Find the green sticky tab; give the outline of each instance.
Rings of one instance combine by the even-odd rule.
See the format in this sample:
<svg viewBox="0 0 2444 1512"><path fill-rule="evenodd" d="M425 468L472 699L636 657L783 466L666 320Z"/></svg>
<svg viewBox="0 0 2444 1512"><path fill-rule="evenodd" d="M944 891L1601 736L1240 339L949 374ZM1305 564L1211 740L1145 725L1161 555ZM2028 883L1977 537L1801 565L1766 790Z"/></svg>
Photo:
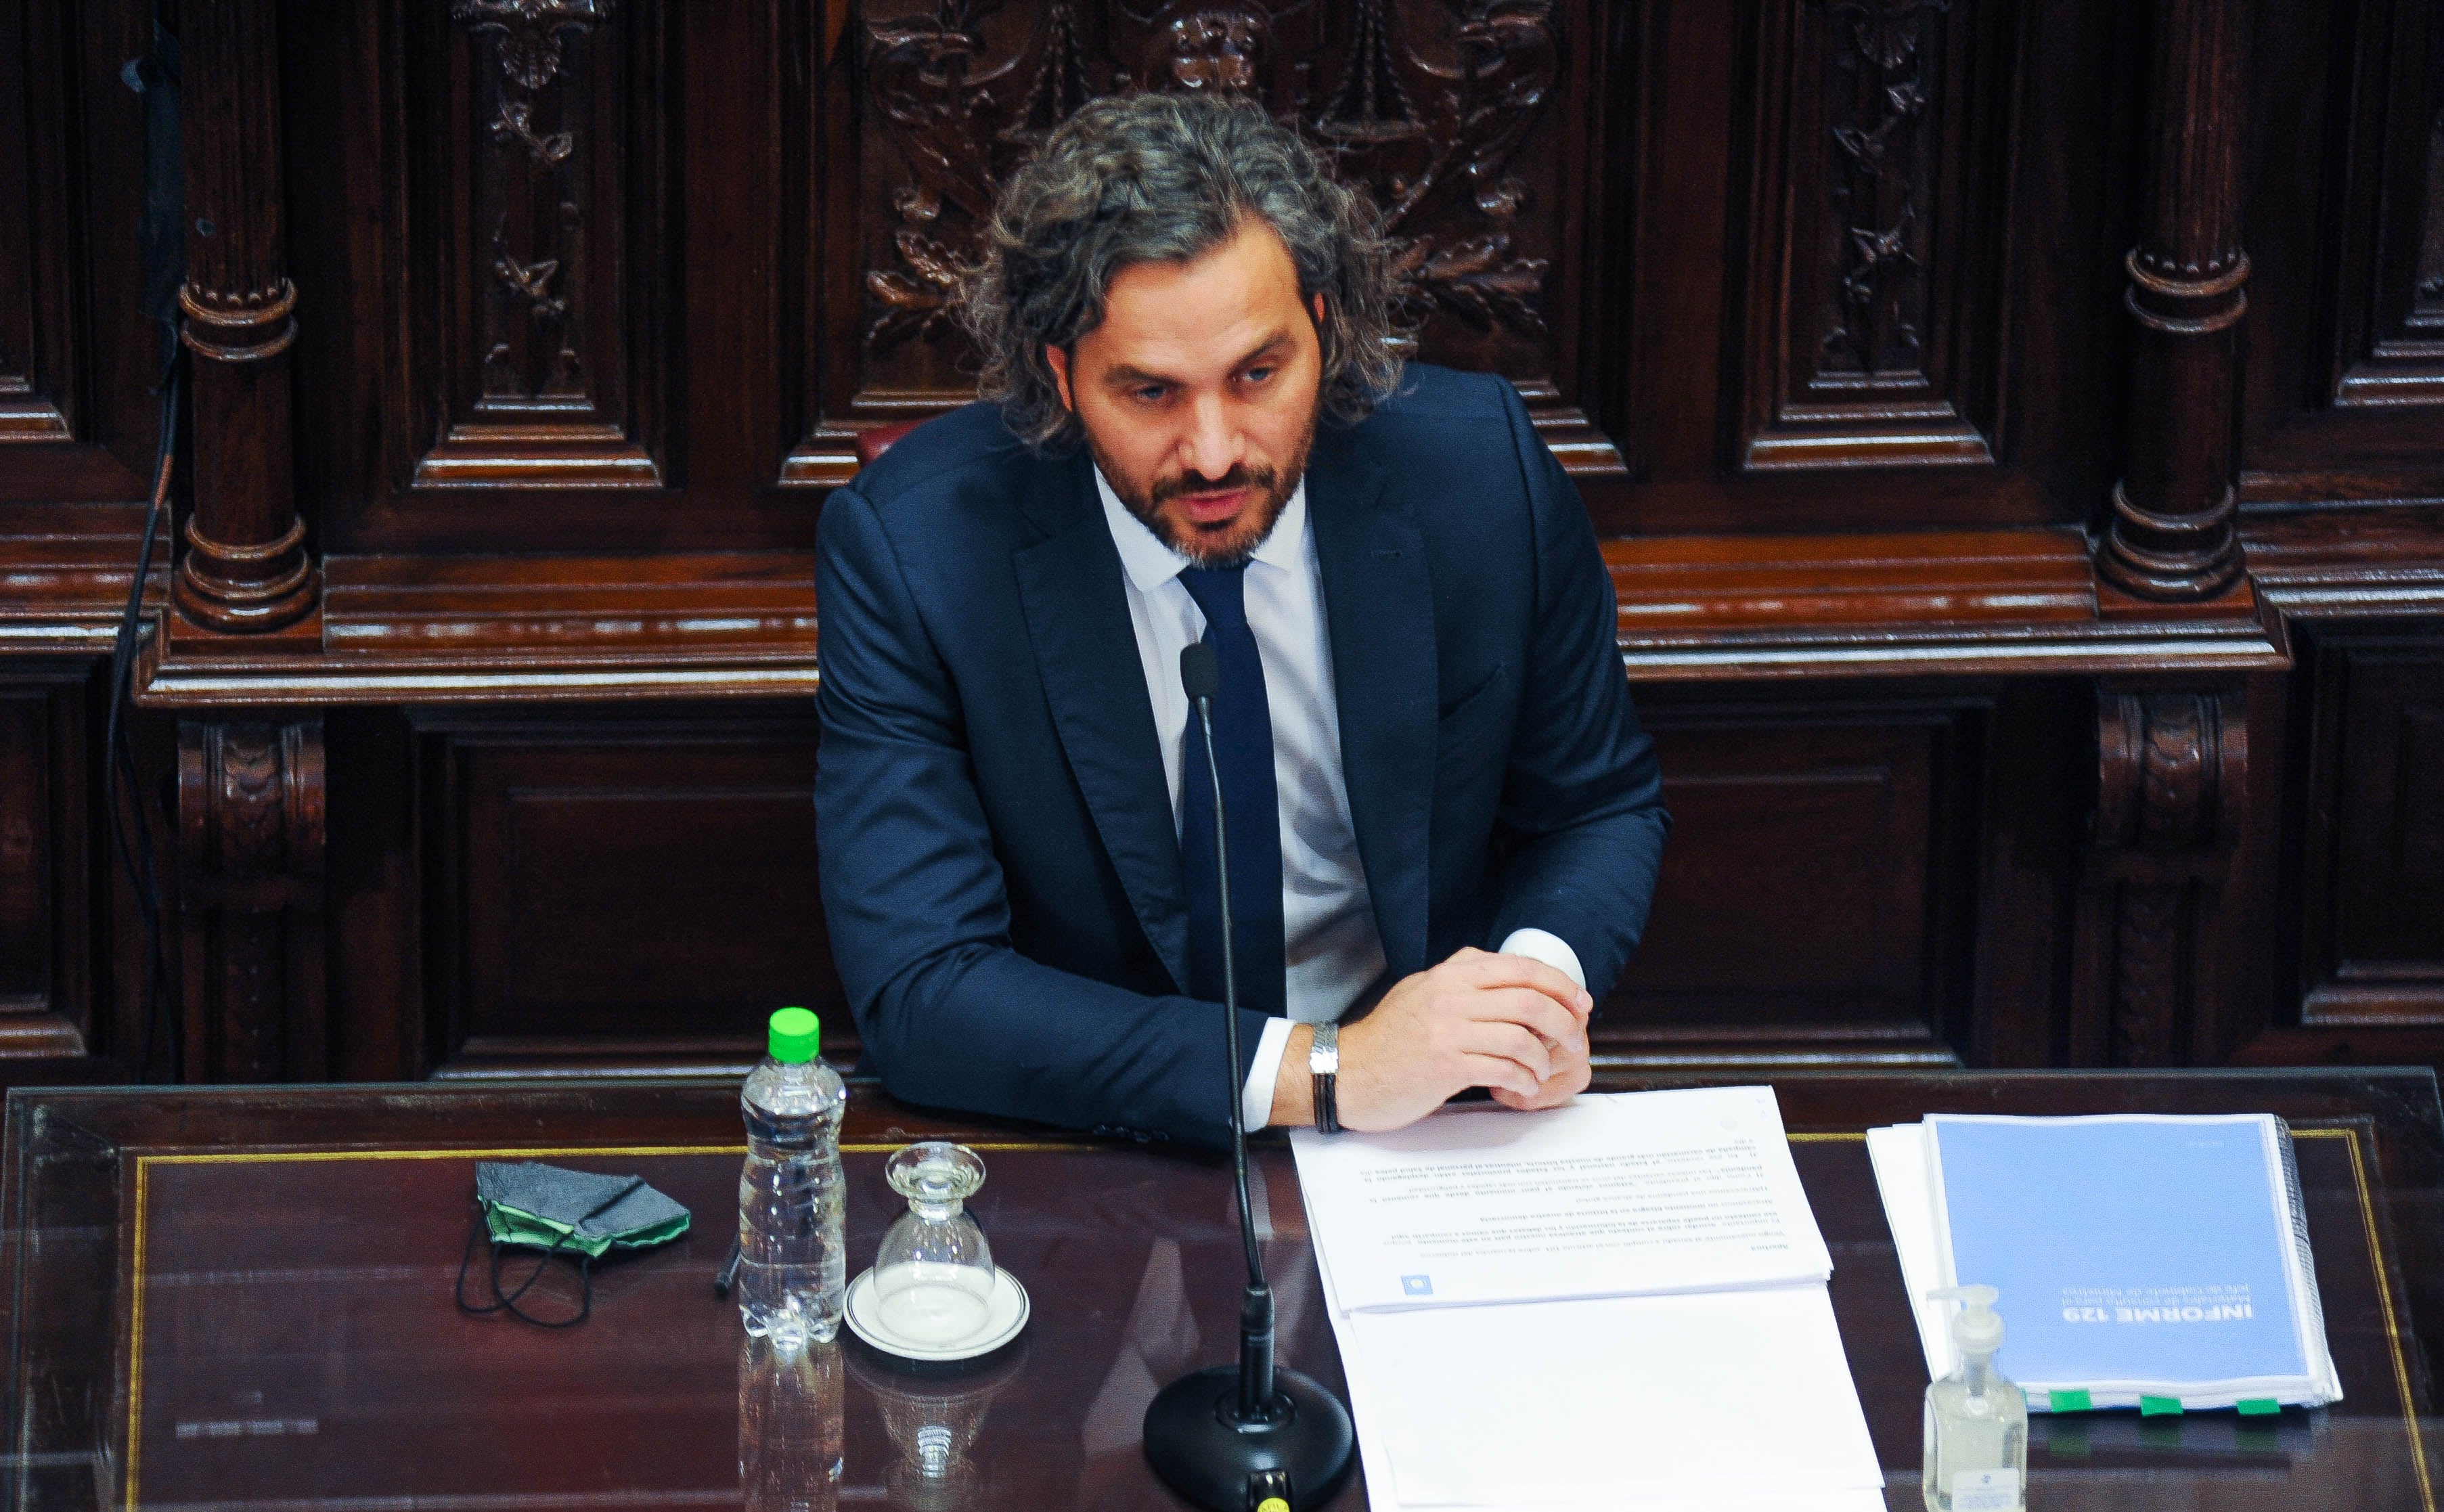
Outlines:
<svg viewBox="0 0 2444 1512"><path fill-rule="evenodd" d="M2183 1411L2182 1402L2176 1397L2141 1395L2139 1399L2139 1411L2142 1417L2169 1415L2180 1415Z"/></svg>
<svg viewBox="0 0 2444 1512"><path fill-rule="evenodd" d="M2070 1390L2056 1390L2048 1392L2050 1411L2057 1413L2088 1411L2092 1410L2091 1392L2084 1389Z"/></svg>
<svg viewBox="0 0 2444 1512"><path fill-rule="evenodd" d="M2263 1416L2279 1415L2282 1406L2277 1400L2269 1398L2242 1399L2235 1404L2237 1412L2243 1416Z"/></svg>

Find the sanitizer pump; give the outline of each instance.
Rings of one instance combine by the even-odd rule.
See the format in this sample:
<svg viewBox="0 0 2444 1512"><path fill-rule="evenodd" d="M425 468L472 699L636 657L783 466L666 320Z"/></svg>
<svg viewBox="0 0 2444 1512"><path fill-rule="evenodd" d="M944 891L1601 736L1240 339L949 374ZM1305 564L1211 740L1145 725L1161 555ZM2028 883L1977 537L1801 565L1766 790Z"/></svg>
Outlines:
<svg viewBox="0 0 2444 1512"><path fill-rule="evenodd" d="M1992 1306L1999 1294L1990 1286L1970 1285L1930 1292L1928 1298L1961 1301L1963 1310L1950 1321L1950 1334L1961 1358L1957 1370L1927 1388L1923 1424L1924 1448L1923 1493L1929 1512L2024 1512L2027 1414L2023 1390L2003 1377L1992 1363L2004 1335L2004 1324Z"/></svg>

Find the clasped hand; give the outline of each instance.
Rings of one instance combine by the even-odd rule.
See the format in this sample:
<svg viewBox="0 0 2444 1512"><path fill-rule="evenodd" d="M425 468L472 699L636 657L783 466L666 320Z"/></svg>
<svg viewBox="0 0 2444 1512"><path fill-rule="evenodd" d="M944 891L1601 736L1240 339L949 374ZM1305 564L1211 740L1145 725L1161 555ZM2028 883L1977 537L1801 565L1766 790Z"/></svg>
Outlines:
<svg viewBox="0 0 2444 1512"><path fill-rule="evenodd" d="M1392 1130L1413 1123L1465 1089L1482 1086L1503 1106L1525 1111L1560 1106L1590 1083L1587 1026L1594 1000L1560 970L1529 958L1465 948L1443 963L1398 982L1367 1015L1342 1029L1336 1101L1342 1126L1365 1133ZM1312 1121L1310 1079L1300 1074L1313 1031L1302 1025L1292 1035L1276 1085L1272 1122L1302 1125Z"/></svg>

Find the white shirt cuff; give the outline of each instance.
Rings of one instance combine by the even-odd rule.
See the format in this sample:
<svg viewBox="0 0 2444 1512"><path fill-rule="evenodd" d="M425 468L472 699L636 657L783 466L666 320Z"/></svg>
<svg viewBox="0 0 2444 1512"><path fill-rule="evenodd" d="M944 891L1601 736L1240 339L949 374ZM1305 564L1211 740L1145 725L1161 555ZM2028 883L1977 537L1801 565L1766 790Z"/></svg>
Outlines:
<svg viewBox="0 0 2444 1512"><path fill-rule="evenodd" d="M1269 1018L1263 1031L1242 1094L1242 1115L1245 1127L1251 1132L1268 1126L1276 1086L1292 1023L1287 1018Z"/></svg>
<svg viewBox="0 0 2444 1512"><path fill-rule="evenodd" d="M1574 950L1565 941L1542 929L1523 928L1514 931L1506 938L1497 953L1520 955L1549 966L1563 972L1583 990L1586 985L1583 969Z"/></svg>

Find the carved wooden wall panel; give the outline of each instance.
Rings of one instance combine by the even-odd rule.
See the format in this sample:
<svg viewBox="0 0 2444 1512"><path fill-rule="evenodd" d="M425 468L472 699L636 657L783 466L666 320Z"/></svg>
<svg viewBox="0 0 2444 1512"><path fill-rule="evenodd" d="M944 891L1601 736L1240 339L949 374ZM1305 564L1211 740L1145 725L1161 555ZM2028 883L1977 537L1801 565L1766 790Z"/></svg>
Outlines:
<svg viewBox="0 0 2444 1512"><path fill-rule="evenodd" d="M1509 375L1528 395L1565 459L1579 470L1619 470L1618 452L1586 424L1578 377L1581 307L1589 298L1576 211L1593 193L1597 162L1583 128L1602 115L1596 99L1600 9L1577 0L1352 0L1344 5L1307 0L1052 0L1014 8L986 0L883 0L861 10L852 138L818 136L823 202L844 211L856 235L832 239L830 254L852 260L860 313L854 333L835 333L811 386L820 405L788 466L793 480L838 481L848 462L842 426L930 412L972 396L973 362L948 313L955 268L972 258L997 185L1052 125L1099 94L1139 88L1227 91L1253 98L1326 147L1383 210L1410 318L1426 360Z"/></svg>
<svg viewBox="0 0 2444 1512"><path fill-rule="evenodd" d="M446 1025L434 1065L442 1075L590 1058L632 1064L751 1060L766 1014L782 1004L804 1004L824 1017L826 1048L853 1058L856 1033L831 968L817 891L811 714L802 710L764 716L455 723L435 719L422 725L432 890L427 927L442 954L429 972Z"/></svg>
<svg viewBox="0 0 2444 1512"><path fill-rule="evenodd" d="M2375 0L2350 8L2305 0L2270 0L2260 9L2254 63L2259 118L2249 198L2250 279L2243 504L2308 502L2373 493L2434 495L2444 487L2444 18L2425 0Z"/></svg>
<svg viewBox="0 0 2444 1512"><path fill-rule="evenodd" d="M94 1015L89 885L91 839L87 820L86 751L80 687L22 683L0 686L0 1055L73 1055L85 1051Z"/></svg>
<svg viewBox="0 0 2444 1512"><path fill-rule="evenodd" d="M2353 105L2366 148L2350 165L2349 230L2340 257L2336 402L2342 405L2444 404L2444 21L2431 5L2398 0L2367 6L2359 24Z"/></svg>
<svg viewBox="0 0 2444 1512"><path fill-rule="evenodd" d="M2431 637L2361 634L2320 639L2313 661L2304 884L2303 1024L2310 1026L2444 1024L2444 644Z"/></svg>
<svg viewBox="0 0 2444 1512"><path fill-rule="evenodd" d="M2013 7L1990 0L1786 0L1766 8L1761 29L1753 225L1750 246L1746 398L1738 465L1754 469L1990 463L1998 382L2005 177L1991 172L2016 62L2006 43Z"/></svg>
<svg viewBox="0 0 2444 1512"><path fill-rule="evenodd" d="M94 15L63 0L8 0L0 5L0 500L121 500L142 496L157 421L144 392L161 357L158 333L142 318L137 226L142 204L143 120L141 101L117 78L121 64L145 50L146 28L137 8L102 7Z"/></svg>
<svg viewBox="0 0 2444 1512"><path fill-rule="evenodd" d="M39 141L51 143L45 157L56 157L65 119L55 100L45 100L39 109L28 97L28 7L0 7L0 121L8 127L0 130L0 442L66 440L73 433L57 393L65 357L58 326L66 303L59 258L47 255L40 286L36 280L35 212L38 194L47 220L55 215L58 200L56 172L42 174L36 161ZM53 180L38 187L38 175Z"/></svg>
<svg viewBox="0 0 2444 1512"><path fill-rule="evenodd" d="M823 106L818 16L777 1L703 7L655 0L456 0L454 4L304 7L283 14L283 80L295 114L327 124L288 143L291 181L367 212L294 218L288 256L305 312L379 306L376 316L303 323L296 355L300 492L333 554L807 549L818 498L779 485L795 429L804 295L795 276L825 225L790 173L805 166L799 124Z"/></svg>
<svg viewBox="0 0 2444 1512"><path fill-rule="evenodd" d="M2114 271L2131 241L2122 205L2132 191L2143 13L2127 7L2017 4L2010 0L1781 0L1756 7L1619 7L1605 83L1607 192L1619 197L1619 230L1602 244L1603 286L1619 302L1600 310L1601 422L1630 461L1632 487L1588 493L1601 532L1623 534L1872 530L2085 523L2112 483L2120 377L2128 322Z"/></svg>
<svg viewBox="0 0 2444 1512"><path fill-rule="evenodd" d="M822 489L851 475L857 429L935 412L972 394L973 364L945 304L996 184L1048 125L1098 92L1123 87L1244 88L1328 146L1390 215L1424 358L1512 377L1608 532L2074 523L2095 512L2112 477L2114 346L2124 320L2112 269L2128 241L2108 212L2127 167L2103 146L2129 117L2129 28L2105 8L2027 8L2001 0L1789 0L1763 16L1709 8L1602 9L1578 0L1213 0L886 1L863 9L592 0L411 7L393 3L284 11L282 78L294 116L324 124L287 144L300 194L334 191L363 216L293 215L300 501L334 553L805 548ZM404 305L378 318L312 320L401 288ZM2028 58L2105 58L2106 68L2035 68ZM2009 122L2037 115L2060 130L2007 140ZM1873 488L1830 482L1873 465Z"/></svg>
<svg viewBox="0 0 2444 1512"><path fill-rule="evenodd" d="M667 268L662 261L673 232L663 194L663 9L657 0L450 0L442 73L432 81L438 120L431 162L437 211L427 249L437 306L431 360L441 390L440 438L417 465L420 486L482 483L587 488L654 487L663 481ZM438 7L420 8L429 23L444 23Z"/></svg>
<svg viewBox="0 0 2444 1512"><path fill-rule="evenodd" d="M1697 1057L1857 1063L1948 1061L1962 1052L1958 1033L1968 993L1961 951L1973 882L1956 863L1957 848L1973 821L1979 718L1962 708L1878 702L1684 707L1649 700L1640 712L1657 738L1675 827L1647 934L1598 1024L1599 1052L1642 1060Z"/></svg>

